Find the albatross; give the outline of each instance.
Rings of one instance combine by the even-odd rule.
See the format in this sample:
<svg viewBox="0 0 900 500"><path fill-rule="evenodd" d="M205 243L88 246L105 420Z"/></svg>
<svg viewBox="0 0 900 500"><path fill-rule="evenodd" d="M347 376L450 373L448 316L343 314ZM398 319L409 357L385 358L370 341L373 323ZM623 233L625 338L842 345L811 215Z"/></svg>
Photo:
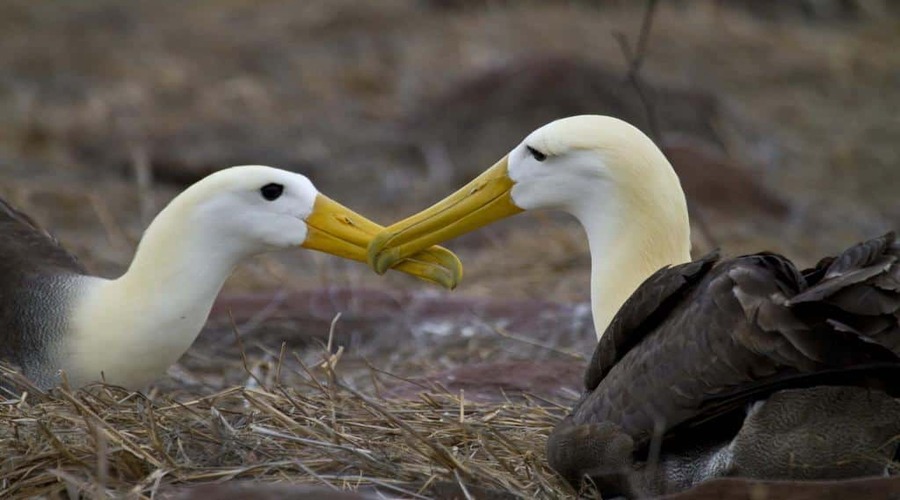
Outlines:
<svg viewBox="0 0 900 500"><path fill-rule="evenodd" d="M83 266L30 218L0 199L0 360L18 365L26 376L42 389L58 384L61 370L72 388L100 380L137 390L165 372L188 348L202 329L218 292L236 265L243 259L266 251L302 247L365 263L367 243L382 227L319 193L306 176L269 167L252 165L228 168L210 175L181 192L157 215L145 231L127 272L113 280L89 275ZM452 289L461 275L461 265L453 253L438 247L424 250L397 266L397 270Z"/></svg>
<svg viewBox="0 0 900 500"><path fill-rule="evenodd" d="M850 429L828 423L821 409L840 404L841 410L831 413L866 436L870 451L886 443L900 428L883 422L900 420L895 399L900 365L900 245L891 234L853 246L835 258L825 258L813 269L801 271L781 255L761 253L724 260L716 252L692 261L687 204L676 173L658 147L640 130L616 118L601 116L577 116L558 120L539 128L483 174L432 207L386 228L371 241L368 252L370 266L379 274L417 251L525 210L558 209L573 215L585 229L591 256L591 302L598 343L585 375L585 393L547 442L549 464L575 485L586 476L612 491L629 489L619 482L618 473L635 465L631 459L648 459L652 443L665 438L663 452L681 436L696 444L727 426L725 444L708 447L701 464L691 463L686 486L698 476L733 473L771 475L762 465L738 470L737 464L766 462L764 436L770 422L779 422L785 442L796 442L797 432ZM841 393L840 402L822 386L862 387L870 397ZM808 450L787 450L811 461L831 459ZM806 477L832 474L833 468L814 468ZM848 450L834 449L831 458ZM777 400L765 408L767 396ZM671 473L683 474L676 464Z"/></svg>

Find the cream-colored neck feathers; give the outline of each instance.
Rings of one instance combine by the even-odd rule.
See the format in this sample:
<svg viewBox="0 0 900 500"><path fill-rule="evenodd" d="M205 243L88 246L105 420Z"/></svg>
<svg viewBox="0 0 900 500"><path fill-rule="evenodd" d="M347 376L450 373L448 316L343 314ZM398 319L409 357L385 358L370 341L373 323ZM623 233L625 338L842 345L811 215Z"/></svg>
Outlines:
<svg viewBox="0 0 900 500"><path fill-rule="evenodd" d="M100 379L102 372L108 382L135 389L143 387L162 373L185 352L201 330L219 290L237 263L251 252L234 239L217 237L208 221L193 220L200 216L194 206L198 201L197 197L181 196L160 213L146 231L128 271L118 279L87 278L72 305L72 319L62 364L72 385L77 386Z"/></svg>
<svg viewBox="0 0 900 500"><path fill-rule="evenodd" d="M551 148L564 148L586 169L599 174L595 177L582 175L583 190L590 190L591 195L579 196L573 194L566 208L577 217L586 230L592 259L591 287L592 307L597 335L600 338L622 305L644 280L661 268L690 261L690 230L686 200L677 175L663 154L647 136L626 122L607 117L578 117L555 122L556 130L550 129L545 142ZM567 138L563 145L551 138Z"/></svg>

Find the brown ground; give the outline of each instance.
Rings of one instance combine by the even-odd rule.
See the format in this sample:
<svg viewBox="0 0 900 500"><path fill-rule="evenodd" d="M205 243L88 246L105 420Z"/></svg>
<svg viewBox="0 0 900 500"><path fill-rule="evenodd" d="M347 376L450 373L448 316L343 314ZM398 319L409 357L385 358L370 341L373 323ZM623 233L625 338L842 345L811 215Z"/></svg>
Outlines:
<svg viewBox="0 0 900 500"><path fill-rule="evenodd" d="M185 5L175 2L4 2L0 30L0 194L36 217L96 272L111 276L124 270L147 219L188 182L220 167L259 162L306 173L327 194L383 222L396 220L436 200L501 156L533 128L554 118L579 113L614 113L649 131L646 110L625 80L626 61L614 35L636 39L642 15L641 2L388 0L376 2L204 0ZM803 264L900 225L900 15L891 2L867 1L852 15L827 8L842 2L819 2L819 10L794 9L796 2L682 1L672 0L658 8L643 70L668 154L680 172L695 214L708 223L708 236L695 227L695 249L701 253L718 244L729 254L765 249L785 252ZM451 294L427 288L403 276L377 277L362 265L306 252L260 257L236 271L207 332L157 389L162 393L207 393L247 380L225 309L232 307L251 362L270 363L284 341L309 361L320 353L303 350L311 337L326 338L335 313L343 312L334 332L346 351L340 365L351 381L368 378L368 364L418 382L432 371L451 392L483 389L462 366L475 364L493 384L487 401L520 383L515 375L498 381L491 368L508 373L523 362L576 366L590 353L591 327L585 312L589 261L582 233L566 216L530 213L450 243L466 264L466 280ZM532 391L567 402L577 391L578 369L558 385L530 380ZM138 174L150 170L152 182L137 182ZM411 390L399 383L388 395Z"/></svg>

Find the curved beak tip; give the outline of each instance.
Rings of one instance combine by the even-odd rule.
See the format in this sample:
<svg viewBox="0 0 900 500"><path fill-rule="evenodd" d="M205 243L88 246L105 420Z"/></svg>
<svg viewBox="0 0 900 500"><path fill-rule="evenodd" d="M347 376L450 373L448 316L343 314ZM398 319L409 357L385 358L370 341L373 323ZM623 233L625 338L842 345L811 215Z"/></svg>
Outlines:
<svg viewBox="0 0 900 500"><path fill-rule="evenodd" d="M373 238L370 242L367 249L367 257L368 263L378 275L382 275L389 269L394 262L390 261L389 256L383 250L391 236L382 231Z"/></svg>
<svg viewBox="0 0 900 500"><path fill-rule="evenodd" d="M448 272L447 279L441 283L446 289L451 291L456 289L461 280L461 268L448 268Z"/></svg>
<svg viewBox="0 0 900 500"><path fill-rule="evenodd" d="M446 267L451 272L451 277L450 284L446 287L450 290L454 290L457 286L463 279L463 266L460 260L455 254L451 254L454 259L454 264Z"/></svg>
<svg viewBox="0 0 900 500"><path fill-rule="evenodd" d="M366 249L367 259L370 267L378 274L384 274L387 269L381 261L381 250L384 246L386 239L384 236L384 231L380 232L369 242L368 248Z"/></svg>
<svg viewBox="0 0 900 500"><path fill-rule="evenodd" d="M374 269L377 274L382 275L389 270L393 263L397 260L391 257L388 252L378 254L375 258Z"/></svg>

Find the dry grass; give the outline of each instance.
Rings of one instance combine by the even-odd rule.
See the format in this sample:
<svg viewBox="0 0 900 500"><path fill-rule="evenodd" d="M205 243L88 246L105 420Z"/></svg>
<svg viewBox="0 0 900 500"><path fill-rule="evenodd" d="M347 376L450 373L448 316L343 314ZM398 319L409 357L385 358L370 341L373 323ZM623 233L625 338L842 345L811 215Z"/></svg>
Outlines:
<svg viewBox="0 0 900 500"><path fill-rule="evenodd" d="M253 296L257 302L231 304L225 313L215 311L205 331L168 377L162 377L144 395L101 384L77 392L61 388L46 395L0 365L0 379L28 392L25 396L0 398L0 498L62 497L67 498L133 497L164 498L187 486L243 480L305 484L366 491L409 498L446 498L447 490L462 482L479 499L484 491L498 492L498 498L550 498L570 496L570 490L547 466L543 449L549 432L570 407L578 380L557 381L572 393L530 386L526 395L468 385L462 390L452 380L428 375L484 362L526 360L551 367L553 362L584 363L541 345L547 343L561 349L583 351L590 340L568 315L533 322L528 330L507 321L521 314L523 306L491 312L475 304L467 315L453 312L468 308L466 300L440 315L434 310L421 318L410 311L448 305L449 297L401 298L403 315L384 306L385 294L355 290L341 295L331 290L312 295L289 294L261 325L252 326L268 296ZM429 322L452 329L442 335L419 331ZM344 311L343 318L326 319L330 313L320 301ZM529 311L539 316L552 312L529 303ZM514 338L492 331L507 324ZM477 401L488 393L491 403ZM455 319L451 324L443 319L452 313Z"/></svg>
<svg viewBox="0 0 900 500"><path fill-rule="evenodd" d="M324 485L341 490L374 489L386 494L413 498L432 497L432 489L448 482L503 492L517 498L554 498L571 492L546 465L543 448L547 434L565 411L565 407L534 399L490 404L467 402L463 396L435 389L423 390L418 400L388 400L343 382L332 356L330 363L303 369L304 383L286 387L275 382L280 366L267 379L196 398L150 397L101 384L81 391L58 389L51 394L29 393L20 398L0 400L0 453L4 458L0 473L0 498L47 496L152 498L169 495L175 487L239 479Z"/></svg>

